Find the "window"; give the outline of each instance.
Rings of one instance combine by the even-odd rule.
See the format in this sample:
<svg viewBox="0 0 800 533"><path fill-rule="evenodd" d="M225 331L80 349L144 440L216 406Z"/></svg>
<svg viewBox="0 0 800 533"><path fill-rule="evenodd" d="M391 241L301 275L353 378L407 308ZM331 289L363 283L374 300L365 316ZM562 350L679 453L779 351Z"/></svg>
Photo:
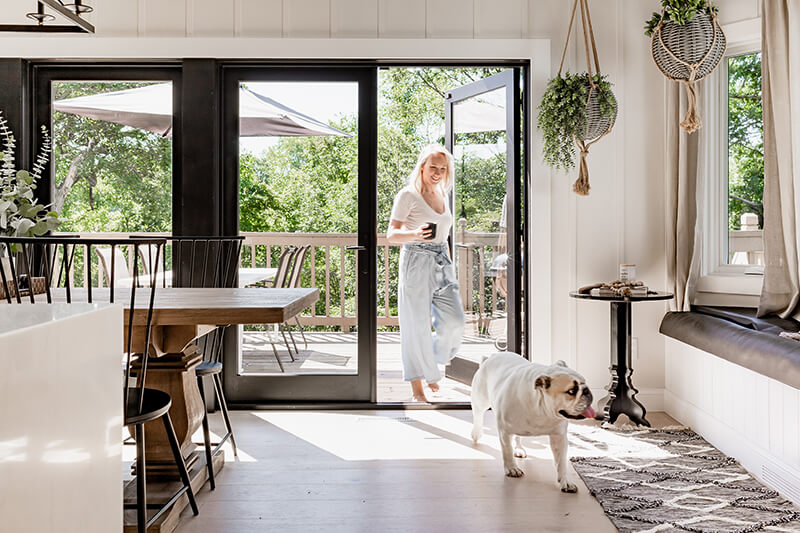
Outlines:
<svg viewBox="0 0 800 533"><path fill-rule="evenodd" d="M727 217L727 252L724 257L728 264L741 265L764 265L762 232L763 228L763 193L764 177L763 128L761 94L761 52L755 52L726 58L727 64L727 179L728 188Z"/></svg>
<svg viewBox="0 0 800 533"><path fill-rule="evenodd" d="M703 236L701 267L694 303L700 305L728 305L757 306L763 279L763 125L761 113L761 19L751 19L723 27L728 43L726 54L717 68L699 85L703 97L701 110L704 126L699 131L702 184L698 192L701 196L703 208L699 211Z"/></svg>
<svg viewBox="0 0 800 533"><path fill-rule="evenodd" d="M87 233L169 232L172 228L173 145L172 124L173 84L167 80L133 80L105 78L101 72L92 80L71 79L73 71L55 72L50 84L49 101L52 112L50 119L53 143L53 167L52 208L60 213L63 220L58 232Z"/></svg>

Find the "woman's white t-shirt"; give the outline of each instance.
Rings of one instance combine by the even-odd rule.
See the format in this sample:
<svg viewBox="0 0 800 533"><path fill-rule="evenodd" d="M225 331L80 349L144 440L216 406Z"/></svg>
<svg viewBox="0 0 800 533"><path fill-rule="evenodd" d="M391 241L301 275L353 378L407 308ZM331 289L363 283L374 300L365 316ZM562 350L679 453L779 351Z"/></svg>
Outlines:
<svg viewBox="0 0 800 533"><path fill-rule="evenodd" d="M395 197L390 219L405 223L405 227L410 230L414 230L431 222L437 225L435 238L423 242L441 243L445 242L449 235L452 224L452 217L446 197L444 203L444 212L440 214L436 212L414 188L406 186Z"/></svg>

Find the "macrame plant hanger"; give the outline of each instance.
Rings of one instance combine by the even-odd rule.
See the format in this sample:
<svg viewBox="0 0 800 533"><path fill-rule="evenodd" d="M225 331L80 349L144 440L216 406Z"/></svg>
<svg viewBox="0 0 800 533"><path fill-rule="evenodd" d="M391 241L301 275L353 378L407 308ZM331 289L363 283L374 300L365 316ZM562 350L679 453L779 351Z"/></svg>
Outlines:
<svg viewBox="0 0 800 533"><path fill-rule="evenodd" d="M590 100L599 89L594 80L594 75L600 73L599 59L588 6L588 0L574 0L565 44L557 76L561 76L576 13L578 5L580 5L582 27L587 65L587 70L590 86L586 104L588 109ZM586 197L590 191L588 168L586 159L588 155L590 146L597 142L610 132L614 123L613 119L607 128L598 136L594 138L579 137L573 134L573 140L580 153L579 173L577 179L573 185L573 192ZM587 115L587 127L591 118ZM592 58L594 62L594 73L592 67Z"/></svg>
<svg viewBox="0 0 800 533"><path fill-rule="evenodd" d="M696 20L677 28L685 28L680 32L674 31L665 39L664 27L667 20L665 7L661 13L661 18L654 30L651 40L651 55L657 66L668 79L682 83L686 89L688 104L687 112L679 126L691 134L703 126L697 107L696 82L704 78L715 69L726 49L726 40L714 10L708 12L709 25L701 24L705 17L702 12L695 15ZM706 51L702 51L701 45L710 39L710 43ZM696 56L698 48L702 55Z"/></svg>

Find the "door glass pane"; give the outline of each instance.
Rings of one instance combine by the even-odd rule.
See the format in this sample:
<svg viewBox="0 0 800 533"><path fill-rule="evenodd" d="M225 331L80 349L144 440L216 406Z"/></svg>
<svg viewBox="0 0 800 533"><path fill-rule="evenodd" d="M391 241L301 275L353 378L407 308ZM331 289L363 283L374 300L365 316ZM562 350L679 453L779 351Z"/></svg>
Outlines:
<svg viewBox="0 0 800 533"><path fill-rule="evenodd" d="M499 73L505 69L473 67L435 67L411 68L395 67L379 71L378 142L378 179L377 336L377 401L382 402L403 402L411 400L411 386L404 381L398 310L398 281L400 246L388 243L386 235L394 198L407 183L421 148L430 143L445 144L445 98L449 92ZM504 343L504 300L490 291L497 285L491 261L501 253L497 243L505 243L505 236L500 233L500 221L505 188L505 91L501 89L474 98L455 106L453 117L456 132L455 161L455 184L452 193L450 210L453 216L451 240L454 245L454 261L467 320L458 356L477 361ZM441 364L442 378L439 391L434 394L426 388L428 398L437 402L469 402L470 390L461 378L463 367L457 373ZM479 286L485 287L482 301ZM462 203L466 214L462 217Z"/></svg>
<svg viewBox="0 0 800 533"><path fill-rule="evenodd" d="M320 293L316 306L304 310L285 325L246 325L241 336L240 373L254 375L358 374L356 251L346 248L357 245L358 211L358 84L354 82L260 82L242 81L239 85L240 146L239 163L239 230L245 237L239 283L267 287L278 286L317 287ZM281 272L281 257L292 253L285 277Z"/></svg>
<svg viewBox="0 0 800 533"><path fill-rule="evenodd" d="M503 87L459 102L454 107L454 150L456 173L454 202L456 218L454 233L456 273L467 318L467 335L460 356L478 362L487 354L486 345L492 345L501 350L506 348L506 315L507 278L506 262L507 216L506 175L507 169L506 148L506 88Z"/></svg>
<svg viewBox="0 0 800 533"><path fill-rule="evenodd" d="M82 233L87 232L170 232L172 224L172 86L170 82L61 81L52 83L53 118L53 157L55 172L52 209L58 211L64 220L57 231Z"/></svg>

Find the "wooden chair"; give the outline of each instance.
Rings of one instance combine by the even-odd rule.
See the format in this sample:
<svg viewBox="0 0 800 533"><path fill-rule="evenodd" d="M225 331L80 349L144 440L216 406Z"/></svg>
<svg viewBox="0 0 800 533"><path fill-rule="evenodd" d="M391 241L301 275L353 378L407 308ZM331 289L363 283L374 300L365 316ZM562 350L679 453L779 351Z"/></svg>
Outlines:
<svg viewBox="0 0 800 533"><path fill-rule="evenodd" d="M173 287L237 287L236 279L243 236L217 237L196 237L174 236L168 239L171 244L173 271ZM203 360L195 369L199 391L205 406L206 398L203 378L207 376L211 378L226 428L226 433L218 443L211 443L208 419L208 408L204 409L202 424L204 437L204 446L210 489L214 491L215 485L212 458L221 451L223 444L230 438L234 456L238 457L236 442L222 385L221 377L223 370L222 356L224 343L224 337L229 325L222 324L195 341L203 354ZM152 266L153 253L150 253L148 258Z"/></svg>
<svg viewBox="0 0 800 533"><path fill-rule="evenodd" d="M34 303L38 301L54 302L54 295L63 296L68 304L79 300L91 303L103 299L114 303L116 294L130 299L130 309L134 309L137 296L148 301L142 346L133 347L134 323L134 312L128 313L125 343L126 360L123 385L123 424L133 426L136 443L136 503L123 504L123 508L135 508L137 512L137 530L142 533L185 493L195 516L199 513L187 470L169 413L172 401L168 393L145 387L150 354L150 337L156 284L152 278L148 288L137 288L138 261L134 259L133 279L126 291L118 291L115 277L122 269L112 263L109 273L107 290L93 289L89 279L86 290L72 287L76 252L81 251L84 262L84 275L91 276L91 259L98 246L109 246L112 254L118 246L131 245L135 248L140 245L155 245L162 250L166 241L151 239L132 243L126 239L42 238L18 238L0 237L0 256L7 256L9 268L0 268L0 284L7 303ZM165 504L149 505L147 500L145 440L144 424L161 419L183 485ZM44 292L37 295L35 290L29 290L33 277L45 277ZM134 362L133 355L134 348L142 350ZM157 508L156 512L148 518L148 508ZM30 280L26 289L24 279ZM135 384L131 385L131 378L135 378Z"/></svg>

